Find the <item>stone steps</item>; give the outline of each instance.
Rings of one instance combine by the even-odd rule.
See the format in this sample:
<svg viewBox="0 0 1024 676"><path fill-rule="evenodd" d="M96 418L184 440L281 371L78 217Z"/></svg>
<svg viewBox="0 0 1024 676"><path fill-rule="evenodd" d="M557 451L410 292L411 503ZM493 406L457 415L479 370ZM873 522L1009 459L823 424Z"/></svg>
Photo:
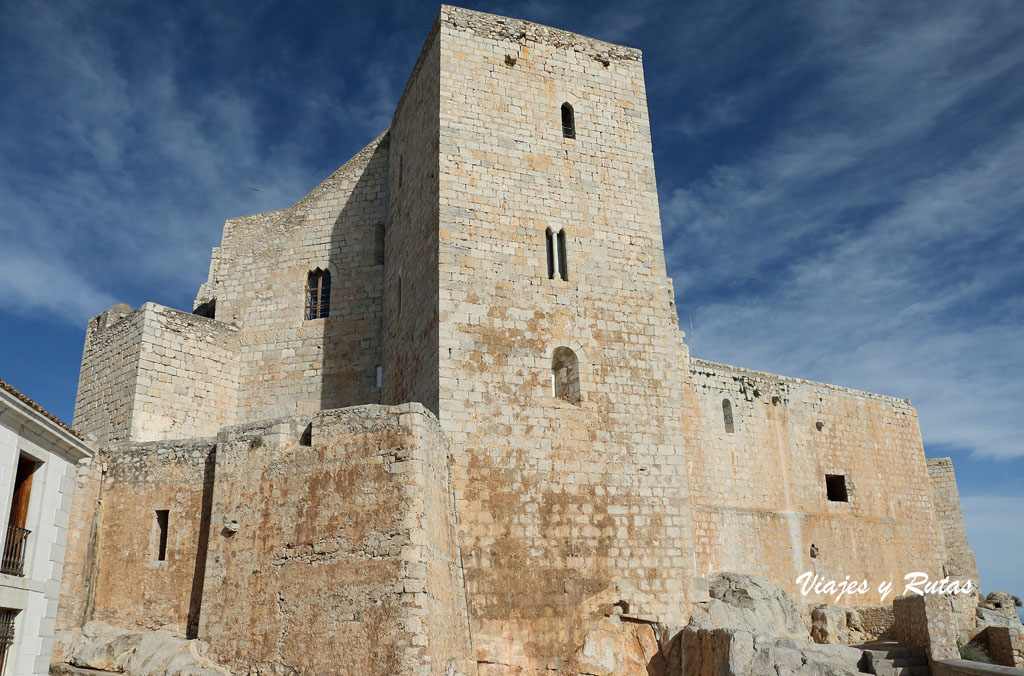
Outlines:
<svg viewBox="0 0 1024 676"><path fill-rule="evenodd" d="M864 667L871 673L881 676L930 676L931 672L928 662L926 653L920 647L904 646L896 644L880 644L869 646L864 646Z"/></svg>

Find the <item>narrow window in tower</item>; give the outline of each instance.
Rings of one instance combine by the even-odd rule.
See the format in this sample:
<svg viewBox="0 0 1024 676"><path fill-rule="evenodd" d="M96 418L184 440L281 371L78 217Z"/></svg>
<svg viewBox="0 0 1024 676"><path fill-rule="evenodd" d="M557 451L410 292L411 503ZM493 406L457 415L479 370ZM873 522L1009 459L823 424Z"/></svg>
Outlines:
<svg viewBox="0 0 1024 676"><path fill-rule="evenodd" d="M377 365L375 369L375 380L376 388L378 389L382 388L383 380L382 365Z"/></svg>
<svg viewBox="0 0 1024 676"><path fill-rule="evenodd" d="M546 232L546 245L547 261L548 279L555 279L555 262L556 258L555 247L555 239L551 229L547 227Z"/></svg>
<svg viewBox="0 0 1024 676"><path fill-rule="evenodd" d="M403 308L403 281L400 275L397 282L397 298L396 302L398 315L401 316Z"/></svg>
<svg viewBox="0 0 1024 676"><path fill-rule="evenodd" d="M734 433L734 423L732 407L730 400L726 398L722 402L722 406L725 430L728 433Z"/></svg>
<svg viewBox="0 0 1024 676"><path fill-rule="evenodd" d="M573 108L568 102L564 102L561 107L562 130L564 138L576 139L576 134L574 112Z"/></svg>
<svg viewBox="0 0 1024 676"><path fill-rule="evenodd" d="M399 171L399 187L402 187L403 183L404 173L404 159L400 154Z"/></svg>
<svg viewBox="0 0 1024 676"><path fill-rule="evenodd" d="M168 526L169 514L169 510L155 510L156 517L157 535L156 539L157 549L156 561L167 561L167 555Z"/></svg>
<svg viewBox="0 0 1024 676"><path fill-rule="evenodd" d="M569 347L561 346L554 350L552 357L552 391L554 396L573 404L579 404L581 399L580 388L580 377L578 359L575 353Z"/></svg>
<svg viewBox="0 0 1024 676"><path fill-rule="evenodd" d="M316 269L307 275L306 292L305 317L308 320L328 317L330 304L330 287L331 283L329 270Z"/></svg>
<svg viewBox="0 0 1024 676"><path fill-rule="evenodd" d="M377 224L375 231L374 254L374 263L377 265L382 265L385 261L385 226L382 224Z"/></svg>
<svg viewBox="0 0 1024 676"><path fill-rule="evenodd" d="M557 233L558 265L561 280L568 281L567 267L566 238L564 228Z"/></svg>

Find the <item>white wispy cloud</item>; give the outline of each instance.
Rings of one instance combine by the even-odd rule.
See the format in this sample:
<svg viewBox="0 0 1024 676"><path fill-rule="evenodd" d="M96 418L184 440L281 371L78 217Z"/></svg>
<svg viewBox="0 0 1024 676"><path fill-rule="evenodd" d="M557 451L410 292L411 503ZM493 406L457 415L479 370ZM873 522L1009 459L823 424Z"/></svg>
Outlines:
<svg viewBox="0 0 1024 676"><path fill-rule="evenodd" d="M796 48L787 65L798 70L796 59L811 59L821 84L798 93L798 105L759 146L687 184L670 187L662 206L671 274L676 276L681 318L695 314L695 352L700 356L912 398L919 409L925 439L999 458L1024 455L1014 427L1024 411L1024 367L1018 350L1024 335L1024 271L1019 220L1024 211L1024 128L1002 120L971 136L964 136L956 121L987 113L978 91L999 82L1024 56L1024 48L978 52L981 38L997 42L1015 29L959 6L940 6L910 15L900 10L889 26L878 21L879 13L833 3L804 5L810 43ZM708 113L693 133L715 134L714 113ZM781 86L781 81L769 78L757 87ZM724 124L736 123L733 114L719 116Z"/></svg>
<svg viewBox="0 0 1024 676"><path fill-rule="evenodd" d="M7 109L7 133L0 141L0 248L49 252L50 261L60 267L60 281L74 287L73 309L47 315L81 326L81 318L103 310L112 297L134 303L172 298L182 305L206 275L210 247L218 243L224 218L287 207L348 158L342 149L321 166L309 160L323 152L320 138L345 141L354 152L388 125L403 64L370 66L362 79L347 78L351 88L344 106L333 105L329 94L281 92L281 101L269 97L250 81L202 82L202 75L184 61L191 26L171 11L159 15L160 29L147 31L145 39L125 45L118 42L118 31L140 28L120 25L121 17L98 5L59 2L28 3L13 10L6 20L17 29L0 69L0 76L11 82L23 112ZM48 300L38 294L0 293L0 309L25 315L49 309ZM279 132L267 133L284 109L291 120ZM204 18L216 25L219 16L213 8Z"/></svg>

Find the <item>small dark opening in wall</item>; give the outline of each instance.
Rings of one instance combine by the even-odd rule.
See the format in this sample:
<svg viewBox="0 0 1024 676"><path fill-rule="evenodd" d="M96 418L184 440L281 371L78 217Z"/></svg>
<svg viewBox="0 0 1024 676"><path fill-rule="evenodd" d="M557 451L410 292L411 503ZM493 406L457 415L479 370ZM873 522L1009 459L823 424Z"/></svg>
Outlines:
<svg viewBox="0 0 1024 676"><path fill-rule="evenodd" d="M827 496L829 501L844 502L848 502L848 493L846 484L845 475L830 475L826 474L826 481Z"/></svg>
<svg viewBox="0 0 1024 676"><path fill-rule="evenodd" d="M156 517L158 532L158 544L157 561L166 561L167 547L169 510L156 510Z"/></svg>
<svg viewBox="0 0 1024 676"><path fill-rule="evenodd" d="M216 299L212 299L199 305L194 309L192 314L208 318L214 319L216 312Z"/></svg>
<svg viewBox="0 0 1024 676"><path fill-rule="evenodd" d="M302 446L311 446L312 428L312 423L309 423L305 428L302 433L300 437L299 444Z"/></svg>

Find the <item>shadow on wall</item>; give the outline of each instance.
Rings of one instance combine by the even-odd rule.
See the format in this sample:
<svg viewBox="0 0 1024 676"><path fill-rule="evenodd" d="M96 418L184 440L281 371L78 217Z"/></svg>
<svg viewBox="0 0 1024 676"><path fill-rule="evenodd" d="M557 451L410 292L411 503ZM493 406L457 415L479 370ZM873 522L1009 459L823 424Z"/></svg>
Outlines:
<svg viewBox="0 0 1024 676"><path fill-rule="evenodd" d="M320 408L324 410L380 402L380 386L378 368L381 362L381 332L383 308L384 266L384 231L387 208L386 190L388 151L388 136L384 135L370 152L369 158L348 194L331 230L330 239L331 288L329 313L326 319L307 320L324 322L322 383ZM309 261L310 271L327 262Z"/></svg>

